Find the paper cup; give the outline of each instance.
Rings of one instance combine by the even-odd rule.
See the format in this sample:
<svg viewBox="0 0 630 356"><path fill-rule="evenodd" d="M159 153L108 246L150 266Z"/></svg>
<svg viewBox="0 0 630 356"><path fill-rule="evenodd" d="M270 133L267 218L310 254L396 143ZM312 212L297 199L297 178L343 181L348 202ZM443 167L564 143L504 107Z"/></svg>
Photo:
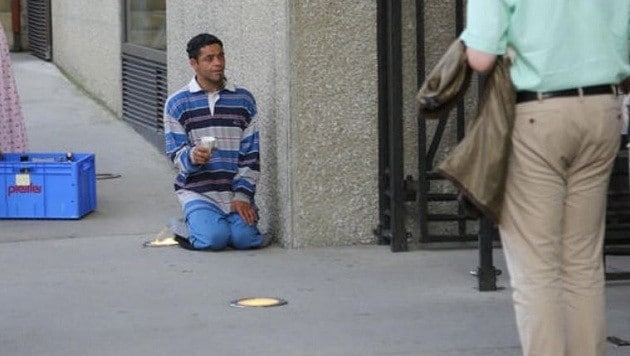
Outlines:
<svg viewBox="0 0 630 356"><path fill-rule="evenodd" d="M215 147L216 141L215 137L209 136L203 136L200 141L200 145L210 150L211 150Z"/></svg>

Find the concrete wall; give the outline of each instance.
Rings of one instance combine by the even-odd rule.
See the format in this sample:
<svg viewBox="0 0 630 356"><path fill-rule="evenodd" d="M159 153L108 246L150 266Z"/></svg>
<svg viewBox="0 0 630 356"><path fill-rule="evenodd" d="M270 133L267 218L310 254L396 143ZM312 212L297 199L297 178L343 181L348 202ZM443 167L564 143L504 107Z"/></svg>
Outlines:
<svg viewBox="0 0 630 356"><path fill-rule="evenodd" d="M294 152L295 166L293 181L295 233L301 239L296 245L344 245L375 241L372 230L378 223L378 141L377 122L378 104L377 81L376 2L371 0L351 0L345 1L327 0L293 1L292 46L293 84L292 116L293 120L291 141Z"/></svg>
<svg viewBox="0 0 630 356"><path fill-rule="evenodd" d="M122 26L120 1L89 1L55 0L51 3L53 62L74 81L86 90L95 98L118 115L122 115L121 54L121 40Z"/></svg>

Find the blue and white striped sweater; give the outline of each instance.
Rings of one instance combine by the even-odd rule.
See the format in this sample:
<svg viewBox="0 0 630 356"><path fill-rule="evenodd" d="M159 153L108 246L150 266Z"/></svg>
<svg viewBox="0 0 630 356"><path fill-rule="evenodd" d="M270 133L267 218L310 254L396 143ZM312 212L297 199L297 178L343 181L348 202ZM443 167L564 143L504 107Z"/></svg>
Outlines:
<svg viewBox="0 0 630 356"><path fill-rule="evenodd" d="M186 214L200 206L212 205L225 213L229 213L231 201L241 200L253 203L260 170L259 147L259 137L256 104L253 95L245 89L235 87L229 83L218 93L219 97L214 106L214 115L210 110L209 94L202 90L194 78L188 85L172 95L167 99L164 110L164 122L166 146L166 153L179 170L175 183L175 190ZM193 165L190 156L192 147L197 144L202 136L214 136L217 140L210 162L204 165Z"/></svg>

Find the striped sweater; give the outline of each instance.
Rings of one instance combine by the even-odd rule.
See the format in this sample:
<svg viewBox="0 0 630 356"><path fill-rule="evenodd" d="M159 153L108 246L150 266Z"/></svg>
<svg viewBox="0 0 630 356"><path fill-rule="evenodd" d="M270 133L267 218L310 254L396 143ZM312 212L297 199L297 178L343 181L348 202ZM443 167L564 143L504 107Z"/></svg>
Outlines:
<svg viewBox="0 0 630 356"><path fill-rule="evenodd" d="M232 201L239 200L253 203L260 170L259 147L259 136L256 104L253 95L245 89L236 87L228 82L220 92L210 94L203 90L194 78L189 84L170 96L165 103L164 114L164 125L167 155L179 170L174 186L179 200L186 214L195 209L209 204L227 214ZM215 136L216 144L209 162L203 165L193 165L191 158L192 147L197 144L202 136Z"/></svg>

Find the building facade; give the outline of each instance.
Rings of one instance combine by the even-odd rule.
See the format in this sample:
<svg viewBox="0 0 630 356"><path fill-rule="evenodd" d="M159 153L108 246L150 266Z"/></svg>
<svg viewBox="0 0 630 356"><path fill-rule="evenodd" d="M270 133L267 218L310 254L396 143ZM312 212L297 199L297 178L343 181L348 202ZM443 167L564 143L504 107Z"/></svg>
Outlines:
<svg viewBox="0 0 630 356"><path fill-rule="evenodd" d="M379 223L379 107L377 37L378 0L196 0L178 1L156 0L83 1L61 0L38 0L50 6L52 60L65 74L118 117L127 121L160 149L161 129L159 103L188 82L193 74L184 49L188 39L201 32L213 33L223 40L227 59L226 74L232 81L249 89L256 97L260 116L262 140L262 175L256 200L261 209L261 229L276 235L283 246L293 248L308 246L334 246L377 243L374 230ZM413 173L416 152L413 135L417 135L414 97L417 89L415 46L417 21L415 17L417 6L425 6L429 20L421 24L434 35L428 39L428 67L436 62L445 47L455 36L453 20L436 20L451 18L455 1L422 1L402 0L403 71L403 107L401 120L405 123L405 143L406 170ZM146 112L132 113L125 107L128 100L150 103ZM137 99L133 88L137 85L150 93Z"/></svg>

